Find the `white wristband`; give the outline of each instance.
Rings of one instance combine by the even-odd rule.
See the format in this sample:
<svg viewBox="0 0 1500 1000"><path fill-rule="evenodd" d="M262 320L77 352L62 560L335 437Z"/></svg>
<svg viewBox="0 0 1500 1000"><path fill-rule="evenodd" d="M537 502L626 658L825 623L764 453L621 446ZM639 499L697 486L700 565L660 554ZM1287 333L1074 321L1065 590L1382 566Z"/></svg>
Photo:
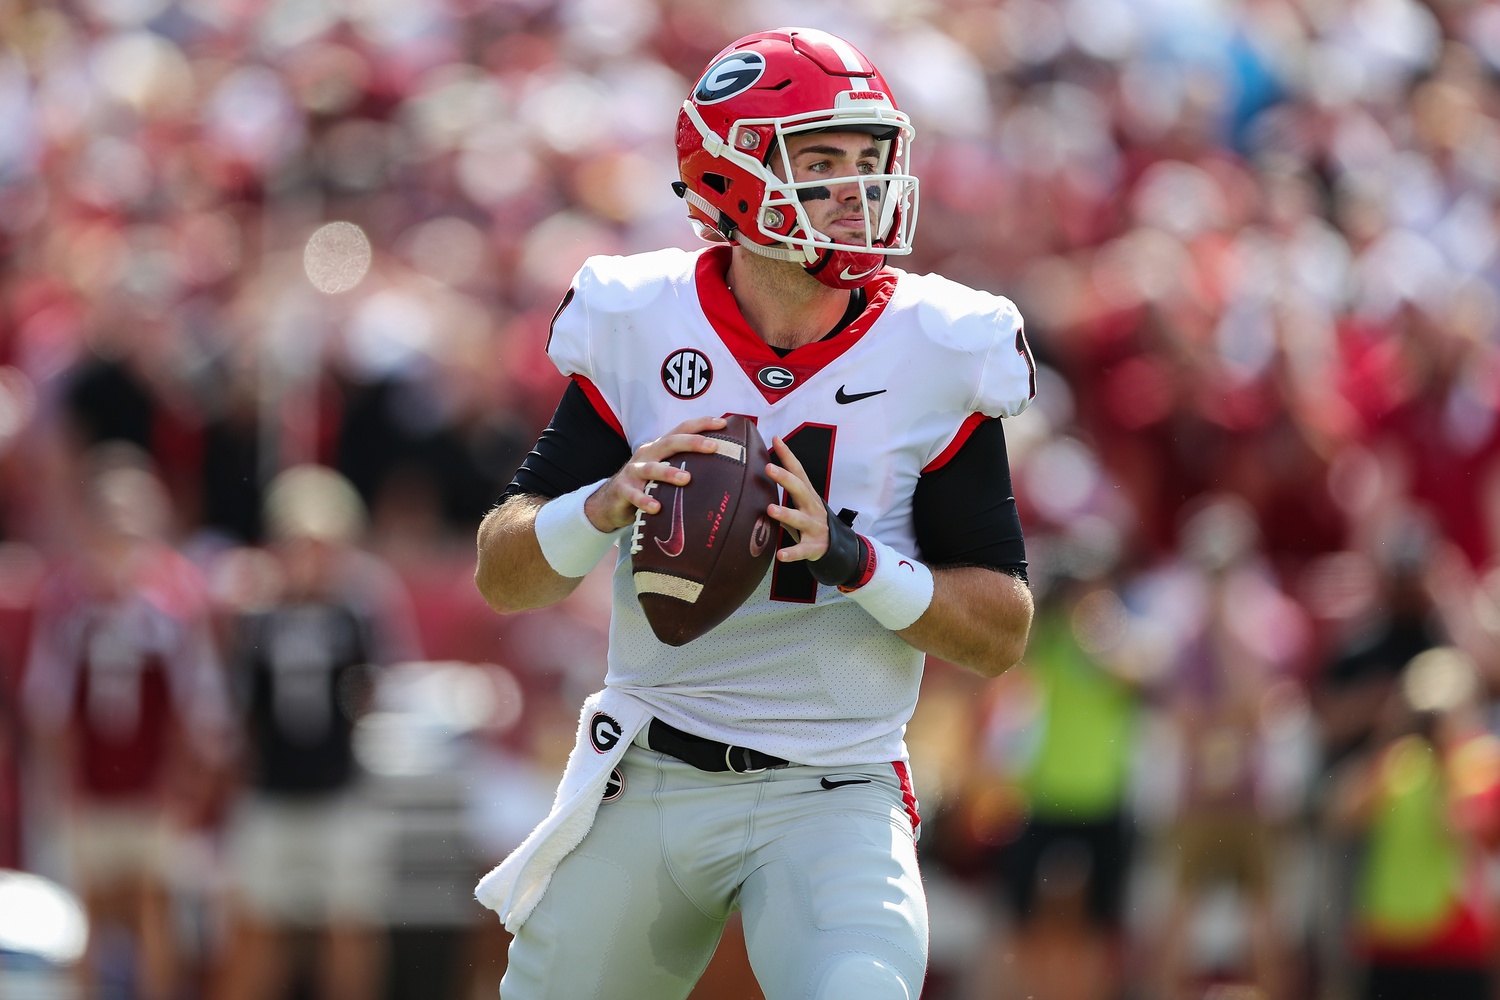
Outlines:
<svg viewBox="0 0 1500 1000"><path fill-rule="evenodd" d="M535 532L543 554L550 566L563 577L578 578L588 574L617 539L619 532L600 532L589 520L584 509L585 502L606 480L601 480L567 494L551 499L538 510L535 519Z"/></svg>
<svg viewBox="0 0 1500 1000"><path fill-rule="evenodd" d="M918 560L905 556L878 540L865 536L875 555L875 570L869 581L856 590L848 592L850 597L886 628L897 631L907 628L918 620L930 605L934 594L934 580L931 570Z"/></svg>

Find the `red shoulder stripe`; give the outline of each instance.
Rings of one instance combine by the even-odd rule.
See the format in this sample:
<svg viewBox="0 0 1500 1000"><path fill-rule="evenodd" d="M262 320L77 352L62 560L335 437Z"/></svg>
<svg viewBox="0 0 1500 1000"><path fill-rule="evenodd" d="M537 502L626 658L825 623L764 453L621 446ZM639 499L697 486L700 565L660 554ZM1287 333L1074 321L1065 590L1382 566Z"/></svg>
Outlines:
<svg viewBox="0 0 1500 1000"><path fill-rule="evenodd" d="M627 440L621 423L596 386L588 378L575 374L571 377L580 387L600 417L623 439Z"/></svg>
<svg viewBox="0 0 1500 1000"><path fill-rule="evenodd" d="M922 469L922 473L928 473L939 469L950 461L974 432L985 420L999 418L989 418L985 414L977 412L969 415L961 425L954 437L939 455L930 463Z"/></svg>

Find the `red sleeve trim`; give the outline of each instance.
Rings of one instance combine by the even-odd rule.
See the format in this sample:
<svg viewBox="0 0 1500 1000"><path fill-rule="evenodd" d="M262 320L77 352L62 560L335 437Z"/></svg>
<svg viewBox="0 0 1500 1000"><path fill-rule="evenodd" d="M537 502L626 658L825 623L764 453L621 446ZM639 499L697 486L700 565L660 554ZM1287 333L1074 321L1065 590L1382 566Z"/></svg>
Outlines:
<svg viewBox="0 0 1500 1000"><path fill-rule="evenodd" d="M932 472L947 464L957 453L974 432L985 420L999 418L991 418L982 413L975 412L971 414L966 418L953 438L945 448L935 459L922 469L923 474Z"/></svg>
<svg viewBox="0 0 1500 1000"><path fill-rule="evenodd" d="M588 378L575 374L571 377L579 386L597 413L623 439L627 439L621 423L596 386Z"/></svg>

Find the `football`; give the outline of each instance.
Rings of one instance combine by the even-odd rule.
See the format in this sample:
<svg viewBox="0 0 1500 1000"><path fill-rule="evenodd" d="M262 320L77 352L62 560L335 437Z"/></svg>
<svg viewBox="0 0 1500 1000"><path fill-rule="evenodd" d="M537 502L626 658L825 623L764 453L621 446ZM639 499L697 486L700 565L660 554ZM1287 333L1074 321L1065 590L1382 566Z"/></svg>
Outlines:
<svg viewBox="0 0 1500 1000"><path fill-rule="evenodd" d="M766 506L777 501L778 489L764 471L769 453L753 421L740 415L729 415L727 427L704 435L719 442L718 451L682 453L671 460L692 475L687 486L652 483L662 507L654 514L637 511L630 543L633 579L638 599L654 634L663 642L676 647L696 639L723 621L755 591L773 558L778 525L766 514Z"/></svg>

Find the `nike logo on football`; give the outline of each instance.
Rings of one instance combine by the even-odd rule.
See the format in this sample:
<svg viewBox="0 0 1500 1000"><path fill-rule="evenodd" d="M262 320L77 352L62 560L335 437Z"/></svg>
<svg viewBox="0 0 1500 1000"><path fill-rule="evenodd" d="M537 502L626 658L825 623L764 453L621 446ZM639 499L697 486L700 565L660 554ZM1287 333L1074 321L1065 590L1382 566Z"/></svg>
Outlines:
<svg viewBox="0 0 1500 1000"><path fill-rule="evenodd" d="M848 785L864 783L870 783L871 779L865 778L858 778L835 781L825 776L820 779L820 783L823 788L829 790Z"/></svg>
<svg viewBox="0 0 1500 1000"><path fill-rule="evenodd" d="M884 393L889 390L883 389L870 391L861 393L851 394L846 393L845 386L841 385L836 393L835 399L838 404L847 404Z"/></svg>
<svg viewBox="0 0 1500 1000"><path fill-rule="evenodd" d="M685 529L682 502L682 487L677 487L674 496L670 533L665 539L658 537L653 539L663 554L670 558L680 556L685 546ZM685 468L686 462L680 467Z"/></svg>

